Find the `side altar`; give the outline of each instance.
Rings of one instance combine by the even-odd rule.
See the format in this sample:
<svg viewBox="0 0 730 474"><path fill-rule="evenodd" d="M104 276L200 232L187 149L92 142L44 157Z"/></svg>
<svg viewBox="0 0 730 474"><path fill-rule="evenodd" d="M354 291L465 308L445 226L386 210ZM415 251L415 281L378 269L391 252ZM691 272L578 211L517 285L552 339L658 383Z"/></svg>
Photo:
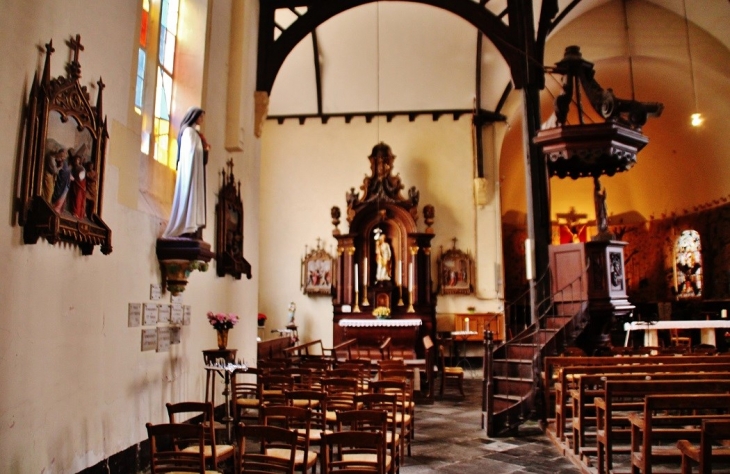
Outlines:
<svg viewBox="0 0 730 474"><path fill-rule="evenodd" d="M431 241L433 237L434 208L430 205L424 206L423 212L426 229L420 233L417 228L419 192L414 186L408 189L406 198L402 194L404 187L398 174L392 174L395 157L387 144L381 142L374 147L369 157L371 174L365 177L359 193L353 186L346 194L348 231L345 235L338 229L341 213L339 207L332 207L333 236L337 239L336 286L333 290L333 341L335 345L355 337L360 345L378 345L390 336L396 348L420 358L424 356L423 336L435 337L435 320L436 296L432 290L431 273ZM344 320L378 320L373 311L394 322L389 324L359 324L355 329ZM399 325L397 320L419 320L420 324Z"/></svg>

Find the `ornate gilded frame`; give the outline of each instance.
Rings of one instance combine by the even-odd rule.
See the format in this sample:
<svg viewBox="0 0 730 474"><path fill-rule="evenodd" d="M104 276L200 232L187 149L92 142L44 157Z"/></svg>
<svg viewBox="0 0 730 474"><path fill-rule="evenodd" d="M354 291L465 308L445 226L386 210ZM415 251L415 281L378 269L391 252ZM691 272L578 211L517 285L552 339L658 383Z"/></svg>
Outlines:
<svg viewBox="0 0 730 474"><path fill-rule="evenodd" d="M308 252L305 247L305 255L302 259L301 264L301 288L304 294L309 295L331 295L333 283L336 273L336 258L328 252L322 246L322 241L318 239L317 247Z"/></svg>
<svg viewBox="0 0 730 474"><path fill-rule="evenodd" d="M474 293L474 260L470 253L462 251L456 248L454 238L454 247L445 252L441 251L438 263L439 277L439 292L443 295L469 295Z"/></svg>

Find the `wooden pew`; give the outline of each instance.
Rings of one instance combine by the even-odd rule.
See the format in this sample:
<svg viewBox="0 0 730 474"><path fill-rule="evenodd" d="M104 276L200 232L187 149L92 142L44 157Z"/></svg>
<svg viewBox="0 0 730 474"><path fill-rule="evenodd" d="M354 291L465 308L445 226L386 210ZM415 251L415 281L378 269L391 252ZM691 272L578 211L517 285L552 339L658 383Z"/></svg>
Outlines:
<svg viewBox="0 0 730 474"><path fill-rule="evenodd" d="M700 440L702 420L714 419L730 421L727 411L730 406L730 394L719 395L715 394L651 395L646 397L642 414L634 413L630 415L631 429L631 455L632 473L652 474L652 464L675 461L679 464L682 452L675 445L667 446L657 446L657 441L675 441L679 439ZM721 409L725 414L718 415L710 412ZM691 415L681 414L689 411L693 412Z"/></svg>
<svg viewBox="0 0 730 474"><path fill-rule="evenodd" d="M724 362L722 358L714 358L712 363L702 363L698 362L673 364L667 363L658 364L654 363L640 364L620 364L585 366L568 366L560 369L555 386L555 434L561 441L565 441L566 422L571 415L574 419L577 415L572 409L572 405L569 401L571 391L577 387L576 379L582 375L642 372L640 373L671 372L694 372L703 370L708 371L721 371L730 370L730 358ZM677 358L684 363L685 359Z"/></svg>
<svg viewBox="0 0 730 474"><path fill-rule="evenodd" d="M288 359L295 365L303 360L315 358L328 358L328 350L324 348L322 341L318 339L312 341L289 347L283 351L287 359Z"/></svg>
<svg viewBox="0 0 730 474"><path fill-rule="evenodd" d="M725 462L730 462L730 447L725 445L717 446L723 441L730 440L730 420L719 420L710 419L702 421L700 442L699 445L692 444L689 440L682 440L678 441L677 446L681 454L681 470L682 474L692 474L692 467L693 463L699 463L699 474L712 474L712 462L719 460Z"/></svg>
<svg viewBox="0 0 730 474"><path fill-rule="evenodd" d="M555 416L554 407L555 387L556 383L561 382L564 391L566 386L564 380L559 380L561 368L576 366L600 366L642 364L689 364L719 362L725 360L730 361L730 356L694 356L690 355L680 356L658 356L622 356L618 357L610 356L585 357L581 356L548 356L543 359L543 379L542 388L544 393L545 407L544 421Z"/></svg>
<svg viewBox="0 0 730 474"><path fill-rule="evenodd" d="M276 360L285 358L284 350L292 345L291 338L287 336L277 338L264 341L258 342L257 347L257 360Z"/></svg>
<svg viewBox="0 0 730 474"><path fill-rule="evenodd" d="M675 380L730 379L730 364L716 364L721 367L689 366L682 365L658 366L654 365L635 369L637 373L615 373L584 375L580 376L575 389L571 390L571 400L573 408L572 433L572 445L574 454L579 454L586 449L586 435L587 429L596 426L595 407L593 403L594 398L602 394L608 381L627 380ZM624 410L642 408L640 401L632 404L625 404L620 407ZM614 424L618 419L614 417Z"/></svg>
<svg viewBox="0 0 730 474"><path fill-rule="evenodd" d="M596 432L597 462L598 474L602 474L611 471L614 445L617 440L630 440L630 430L618 428L614 425L613 420L616 410L621 409L621 403L628 401L642 401L646 395L675 394L724 393L730 392L730 380L690 380L612 381L606 382L603 395L595 399L597 426Z"/></svg>
<svg viewBox="0 0 730 474"><path fill-rule="evenodd" d="M359 352L357 339L352 338L342 342L336 345L332 348L332 356L334 359L335 363L353 359L359 357Z"/></svg>

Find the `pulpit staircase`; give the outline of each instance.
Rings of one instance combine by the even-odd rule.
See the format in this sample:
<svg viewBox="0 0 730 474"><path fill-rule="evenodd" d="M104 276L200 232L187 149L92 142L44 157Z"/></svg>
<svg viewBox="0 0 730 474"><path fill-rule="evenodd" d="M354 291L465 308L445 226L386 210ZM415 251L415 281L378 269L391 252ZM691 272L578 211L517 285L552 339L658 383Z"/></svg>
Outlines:
<svg viewBox="0 0 730 474"><path fill-rule="evenodd" d="M548 272L535 283L538 322L526 325L515 337L494 348L490 340L485 341L484 370L482 393L482 428L486 428L488 437L511 434L519 425L543 412L544 397L541 396L542 362L545 356L558 355L578 337L588 322L588 303L582 290L586 282L586 273L582 274L559 290L551 294L549 286ZM530 296L529 291L507 306L505 313L507 323L515 321L530 314Z"/></svg>

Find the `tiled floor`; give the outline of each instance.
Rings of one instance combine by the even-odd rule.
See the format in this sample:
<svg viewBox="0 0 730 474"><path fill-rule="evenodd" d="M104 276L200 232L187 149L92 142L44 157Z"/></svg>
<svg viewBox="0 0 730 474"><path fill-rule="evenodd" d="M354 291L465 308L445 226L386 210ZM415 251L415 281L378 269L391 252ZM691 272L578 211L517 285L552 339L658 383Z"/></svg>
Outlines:
<svg viewBox="0 0 730 474"><path fill-rule="evenodd" d="M418 405L416 415L416 434L412 449L412 457L407 457L400 474L452 473L456 474L545 473L580 473L579 469L566 459L534 423L528 422L520 428L519 436L489 439L480 427L481 408L480 404L481 390L479 380L468 378L465 382L466 397L462 399L455 390L450 390L443 400L438 400L432 405Z"/></svg>

